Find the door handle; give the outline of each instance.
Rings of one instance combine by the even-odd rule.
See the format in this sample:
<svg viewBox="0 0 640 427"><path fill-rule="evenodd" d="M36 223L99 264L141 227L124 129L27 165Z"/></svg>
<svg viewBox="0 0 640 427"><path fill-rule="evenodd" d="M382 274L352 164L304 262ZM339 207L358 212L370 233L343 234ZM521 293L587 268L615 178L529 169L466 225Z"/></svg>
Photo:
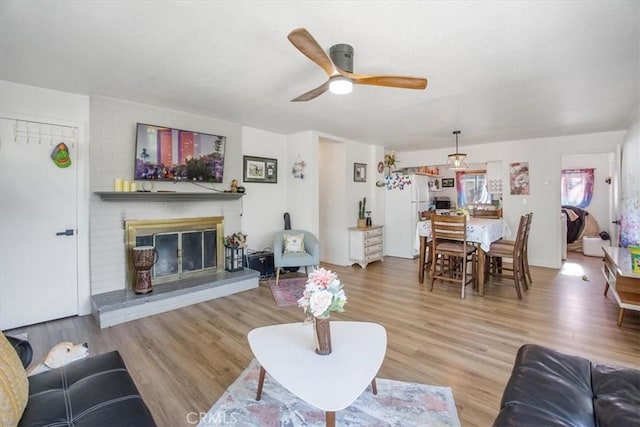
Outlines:
<svg viewBox="0 0 640 427"><path fill-rule="evenodd" d="M57 231L56 236L73 236L74 234L74 230L72 229L67 229L64 231L58 232Z"/></svg>
<svg viewBox="0 0 640 427"><path fill-rule="evenodd" d="M620 223L620 220L615 220L611 222L614 224L620 225L621 221Z"/></svg>

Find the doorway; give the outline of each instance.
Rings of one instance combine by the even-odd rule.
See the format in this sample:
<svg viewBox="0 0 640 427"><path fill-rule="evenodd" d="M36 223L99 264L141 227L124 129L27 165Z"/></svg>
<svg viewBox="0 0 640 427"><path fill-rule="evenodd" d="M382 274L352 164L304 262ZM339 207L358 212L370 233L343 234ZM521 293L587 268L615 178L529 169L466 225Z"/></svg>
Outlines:
<svg viewBox="0 0 640 427"><path fill-rule="evenodd" d="M561 161L562 176L561 183L561 204L572 207L562 208L563 220L568 231L561 233L562 243L566 244L568 253L575 252L583 254L583 251L590 252L591 247L583 248L582 237L589 237L600 238L601 232L609 236L610 240L601 242L607 246L613 241L617 241L617 225L611 223L617 218L618 175L614 152L603 153L584 153L563 155ZM587 191L593 192L587 205L585 201ZM592 176L592 185L587 182ZM563 254L563 260L567 258Z"/></svg>

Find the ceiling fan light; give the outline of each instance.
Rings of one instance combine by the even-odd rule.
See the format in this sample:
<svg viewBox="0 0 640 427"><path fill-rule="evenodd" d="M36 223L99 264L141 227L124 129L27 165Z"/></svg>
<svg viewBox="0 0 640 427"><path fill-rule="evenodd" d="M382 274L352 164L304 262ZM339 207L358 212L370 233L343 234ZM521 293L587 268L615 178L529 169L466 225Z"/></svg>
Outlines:
<svg viewBox="0 0 640 427"><path fill-rule="evenodd" d="M353 84L351 80L346 77L339 76L332 78L329 84L329 90L331 93L340 95L345 94L351 93L353 88Z"/></svg>

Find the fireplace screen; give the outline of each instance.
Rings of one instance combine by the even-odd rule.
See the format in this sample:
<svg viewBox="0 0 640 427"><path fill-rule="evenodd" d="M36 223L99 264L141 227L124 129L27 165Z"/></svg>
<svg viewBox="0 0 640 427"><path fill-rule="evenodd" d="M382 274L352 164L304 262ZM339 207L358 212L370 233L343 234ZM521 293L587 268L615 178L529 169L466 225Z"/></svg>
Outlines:
<svg viewBox="0 0 640 427"><path fill-rule="evenodd" d="M154 284L169 282L192 276L202 275L222 267L221 261L222 241L219 237L223 235L222 227L223 223L222 217L159 220L125 221L128 253L136 246L154 246L157 252L157 260L151 271Z"/></svg>
<svg viewBox="0 0 640 427"><path fill-rule="evenodd" d="M148 236L136 236L136 246L154 246L158 252L157 261L152 270L152 277L156 278L176 276L181 277L186 273L203 271L207 269L215 269L217 265L217 241L216 230L205 230L201 231L192 231L169 233L160 233Z"/></svg>

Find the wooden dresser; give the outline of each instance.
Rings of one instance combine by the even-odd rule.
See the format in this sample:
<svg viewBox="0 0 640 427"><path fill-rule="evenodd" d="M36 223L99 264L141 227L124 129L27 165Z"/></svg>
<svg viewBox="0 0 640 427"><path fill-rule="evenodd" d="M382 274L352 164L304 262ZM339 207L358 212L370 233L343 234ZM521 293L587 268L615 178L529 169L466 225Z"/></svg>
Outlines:
<svg viewBox="0 0 640 427"><path fill-rule="evenodd" d="M362 268L366 268L367 264L379 260L383 261L383 226L375 225L365 228L349 227L349 256L351 262L359 264Z"/></svg>
<svg viewBox="0 0 640 427"><path fill-rule="evenodd" d="M603 249L605 256L603 270L602 268L606 283L604 293L605 297L610 289L620 309L617 322L618 327L621 324L625 309L640 311L640 274L632 272L632 266L631 255L627 248L613 247L604 247Z"/></svg>

